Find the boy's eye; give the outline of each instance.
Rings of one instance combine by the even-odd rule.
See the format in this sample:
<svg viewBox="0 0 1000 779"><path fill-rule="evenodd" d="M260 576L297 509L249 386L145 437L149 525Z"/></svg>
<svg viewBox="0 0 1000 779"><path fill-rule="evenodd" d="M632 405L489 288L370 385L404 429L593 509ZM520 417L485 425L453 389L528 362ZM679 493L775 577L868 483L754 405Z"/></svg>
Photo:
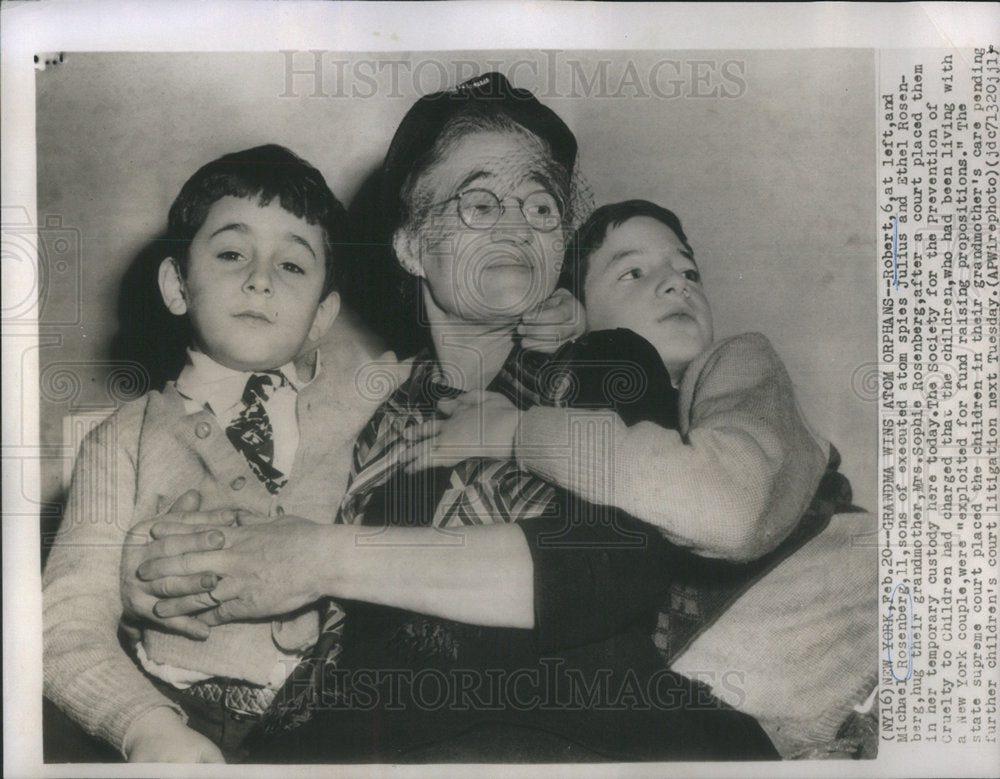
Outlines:
<svg viewBox="0 0 1000 779"><path fill-rule="evenodd" d="M218 255L219 258L228 261L238 261L243 259L243 255L236 251L230 251L232 250L220 252Z"/></svg>
<svg viewBox="0 0 1000 779"><path fill-rule="evenodd" d="M285 270L297 274L304 274L305 270L299 265L290 261L286 261L281 263L280 267Z"/></svg>
<svg viewBox="0 0 1000 779"><path fill-rule="evenodd" d="M629 280L635 280L641 278L643 274L641 268L631 268L618 277L618 281Z"/></svg>
<svg viewBox="0 0 1000 779"><path fill-rule="evenodd" d="M683 274L685 278L693 282L698 283L701 279L699 271L692 269L684 270Z"/></svg>

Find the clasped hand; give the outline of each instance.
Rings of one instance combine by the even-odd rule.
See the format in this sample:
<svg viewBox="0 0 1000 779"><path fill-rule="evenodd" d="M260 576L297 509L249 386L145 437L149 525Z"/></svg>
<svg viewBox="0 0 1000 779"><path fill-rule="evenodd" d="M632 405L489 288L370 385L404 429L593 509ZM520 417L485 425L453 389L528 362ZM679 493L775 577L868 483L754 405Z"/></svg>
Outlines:
<svg viewBox="0 0 1000 779"><path fill-rule="evenodd" d="M121 565L121 592L125 616L149 620L198 640L207 638L211 626L232 621L278 616L320 599L322 535L325 527L295 516L273 520L241 510L198 511L200 497L193 491L183 495L167 514L136 525L130 533L132 543L126 544Z"/></svg>
<svg viewBox="0 0 1000 779"><path fill-rule="evenodd" d="M586 325L586 320L584 308L569 290L560 288L534 309L524 314L517 328L522 347L526 349L551 353L564 343L583 335Z"/></svg>

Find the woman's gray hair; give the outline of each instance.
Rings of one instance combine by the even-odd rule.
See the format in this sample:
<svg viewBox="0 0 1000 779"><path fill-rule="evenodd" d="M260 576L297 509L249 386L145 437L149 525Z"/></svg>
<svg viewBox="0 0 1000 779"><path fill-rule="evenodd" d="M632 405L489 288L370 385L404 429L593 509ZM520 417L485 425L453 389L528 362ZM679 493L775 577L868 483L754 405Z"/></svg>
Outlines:
<svg viewBox="0 0 1000 779"><path fill-rule="evenodd" d="M416 231L426 220L434 203L434 194L421 187L421 183L433 169L447 158L459 142L470 135L490 132L518 135L537 150L539 158L542 162L537 172L543 186L555 196L560 205L564 226L569 227L573 221L571 190L571 174L559 163L555 161L546 141L504 114L467 111L458 114L448 121L435 141L426 159L407 176L398 195L400 207L398 230Z"/></svg>

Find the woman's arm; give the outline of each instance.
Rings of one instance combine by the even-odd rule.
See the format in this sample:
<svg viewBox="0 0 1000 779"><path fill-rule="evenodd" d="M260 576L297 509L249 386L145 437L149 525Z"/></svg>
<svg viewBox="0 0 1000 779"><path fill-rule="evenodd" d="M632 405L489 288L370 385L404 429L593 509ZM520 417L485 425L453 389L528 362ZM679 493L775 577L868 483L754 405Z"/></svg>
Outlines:
<svg viewBox="0 0 1000 779"><path fill-rule="evenodd" d="M209 624L264 617L288 612L325 596L377 603L481 625L531 628L534 624L532 560L524 535L516 525L493 525L454 529L320 525L301 518L288 517L275 522L219 528L224 537L224 547L217 551L193 551L204 546L189 524L171 522L168 518L152 527L155 541L150 544L147 560L138 568L139 579L151 581L212 570L222 578L211 595L223 604L202 616ZM163 617L204 608L201 595L162 601L156 612ZM187 517L193 525L200 522L193 513Z"/></svg>
<svg viewBox="0 0 1000 779"><path fill-rule="evenodd" d="M339 558L342 565L330 571L329 591L340 597L387 605L478 625L529 628L534 627L534 600L531 557L523 533L514 525L487 525L463 529L409 528L389 527L376 530L353 527L348 541L339 545L344 554Z"/></svg>
<svg viewBox="0 0 1000 779"><path fill-rule="evenodd" d="M612 512L591 523L571 501L572 516L555 515L534 518L519 524L480 525L454 529L320 525L293 516L271 523L219 528L226 548L205 552L204 533L191 533L192 525L202 524L194 513L186 517L192 524L165 520L155 524L147 560L139 568L140 577L153 585L210 568L222 577L212 596L223 603L201 617L212 624L265 617L287 612L325 596L370 602L477 625L536 629L538 644L544 651L603 639L643 616L661 601L680 554L649 526ZM162 600L156 610L165 616L205 609L204 594Z"/></svg>
<svg viewBox="0 0 1000 779"><path fill-rule="evenodd" d="M212 518L186 514L186 522L163 520L155 525L147 560L139 568L142 577L155 594L161 586L210 567L223 577L211 596L223 603L202 616L212 624L283 614L324 596L370 602L477 625L535 629L538 647L544 651L602 640L644 617L661 602L673 575L687 555L665 541L654 528L606 507L587 506L571 498L556 511L515 524L480 525L454 529L320 525L292 516L272 523L217 528L225 549L206 553L208 533L191 531ZM161 600L156 611L165 616L206 609L212 602L204 593Z"/></svg>
<svg viewBox="0 0 1000 779"><path fill-rule="evenodd" d="M687 441L679 433L645 421L627 428L614 413L534 407L524 413L516 442L516 451L520 464L594 502L609 503L660 528L668 539L701 555L741 561L755 559L776 547L798 521L814 493L825 468L826 456L806 427L797 408L788 374L766 339L757 333L727 340L690 366L682 385L681 404L691 409Z"/></svg>

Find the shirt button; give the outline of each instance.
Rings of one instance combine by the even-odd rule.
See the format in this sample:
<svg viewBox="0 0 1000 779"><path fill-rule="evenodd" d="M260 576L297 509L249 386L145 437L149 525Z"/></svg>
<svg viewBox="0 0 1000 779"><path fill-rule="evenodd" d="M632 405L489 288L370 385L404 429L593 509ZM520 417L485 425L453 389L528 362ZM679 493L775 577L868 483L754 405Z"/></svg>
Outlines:
<svg viewBox="0 0 1000 779"><path fill-rule="evenodd" d="M195 428L195 433L198 438L203 439L207 438L211 432L211 426L207 421L202 421L197 424Z"/></svg>
<svg viewBox="0 0 1000 779"><path fill-rule="evenodd" d="M230 485L233 490L241 490L245 486L246 482L246 477L240 476L233 479Z"/></svg>
<svg viewBox="0 0 1000 779"><path fill-rule="evenodd" d="M285 511L283 507L284 506L279 505L274 508L274 512L273 513L278 516L280 516L284 515Z"/></svg>

